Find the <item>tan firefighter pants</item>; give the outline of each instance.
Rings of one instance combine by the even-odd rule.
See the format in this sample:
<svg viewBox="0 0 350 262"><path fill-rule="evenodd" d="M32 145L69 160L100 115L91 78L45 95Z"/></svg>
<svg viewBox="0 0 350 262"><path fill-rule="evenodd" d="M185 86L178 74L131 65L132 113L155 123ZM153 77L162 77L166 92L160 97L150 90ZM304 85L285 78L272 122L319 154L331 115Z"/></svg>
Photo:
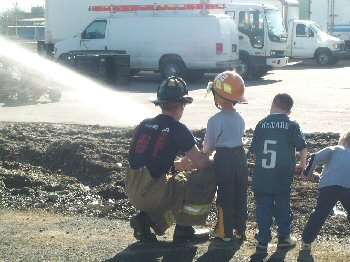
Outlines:
<svg viewBox="0 0 350 262"><path fill-rule="evenodd" d="M147 213L160 231L165 232L175 221L184 225L201 225L205 224L208 215L211 209L211 205L216 191L216 180L212 169L182 173L175 175L167 174L157 179L152 178L147 168L135 169L128 168L125 178L125 184L126 190L130 203L136 208Z"/></svg>

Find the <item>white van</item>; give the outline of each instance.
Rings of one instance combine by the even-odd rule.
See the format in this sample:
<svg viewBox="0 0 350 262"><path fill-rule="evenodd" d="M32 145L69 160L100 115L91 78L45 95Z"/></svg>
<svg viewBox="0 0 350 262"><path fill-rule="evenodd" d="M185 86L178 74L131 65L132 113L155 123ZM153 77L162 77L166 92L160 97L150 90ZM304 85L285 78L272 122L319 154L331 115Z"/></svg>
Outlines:
<svg viewBox="0 0 350 262"><path fill-rule="evenodd" d="M151 71L160 72L164 78L173 75L184 76L199 76L206 72L216 72L237 67L239 58L238 39L238 32L235 23L230 16L222 14L199 14L175 15L160 14L154 15L124 14L95 19L79 34L72 38L61 41L55 44L55 51L54 58L59 59L70 51L87 50L125 50L130 57L130 71Z"/></svg>

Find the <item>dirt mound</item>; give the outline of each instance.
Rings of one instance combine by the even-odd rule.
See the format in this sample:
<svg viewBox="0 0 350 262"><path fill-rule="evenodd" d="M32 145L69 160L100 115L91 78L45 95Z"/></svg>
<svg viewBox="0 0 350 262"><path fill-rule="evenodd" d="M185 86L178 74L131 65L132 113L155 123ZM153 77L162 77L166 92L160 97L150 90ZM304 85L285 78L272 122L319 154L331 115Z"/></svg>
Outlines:
<svg viewBox="0 0 350 262"><path fill-rule="evenodd" d="M130 206L125 193L123 179L127 164L127 154L132 135L132 128L120 128L55 124L33 124L1 123L0 128L0 207L15 209L31 209L35 208L67 214L82 214L99 217L120 218L125 219L137 211ZM292 196L292 206L294 214L294 230L300 232L303 228L309 215L316 204L317 192L317 184L296 179ZM321 231L321 236L331 239L350 235L350 231L345 217L330 217ZM339 134L329 133L313 133L306 136L310 152L314 152L326 146L337 144ZM249 190L249 228L255 228L254 215L255 207L251 190ZM197 130L193 132L200 144L202 143L205 130ZM248 130L246 138L248 148L252 137L252 130ZM208 222L212 222L215 215L214 207ZM249 162L254 162L250 157Z"/></svg>

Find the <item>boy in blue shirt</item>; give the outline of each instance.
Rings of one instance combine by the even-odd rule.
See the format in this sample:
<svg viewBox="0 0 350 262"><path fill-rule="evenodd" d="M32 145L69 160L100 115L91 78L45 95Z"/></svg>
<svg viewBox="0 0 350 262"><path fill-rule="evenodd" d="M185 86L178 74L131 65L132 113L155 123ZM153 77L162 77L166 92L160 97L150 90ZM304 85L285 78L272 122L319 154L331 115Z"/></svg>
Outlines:
<svg viewBox="0 0 350 262"><path fill-rule="evenodd" d="M321 176L319 182L319 193L316 207L312 214L311 214L302 234L302 242L301 249L311 251L311 244L316 238L328 216L337 202L340 201L347 213L347 218L350 223L350 131L341 136L337 146L330 146L325 148L314 154L312 154L307 167L303 173L303 178L312 178L312 173L319 164L324 164Z"/></svg>
<svg viewBox="0 0 350 262"><path fill-rule="evenodd" d="M256 218L258 226L258 231L255 238L258 240L257 251L266 253L268 244L272 239L271 228L274 216L278 229L278 248L296 246L296 239L290 235L291 231L292 215L290 204L290 200L291 186L296 168L295 151L300 151L300 162L297 168L303 170L306 166L307 151L306 142L298 124L296 121L292 121L289 117L293 104L293 100L289 94L279 94L274 97L269 115L259 122L255 128L250 151L256 155L255 169L253 173L253 188L256 205Z"/></svg>

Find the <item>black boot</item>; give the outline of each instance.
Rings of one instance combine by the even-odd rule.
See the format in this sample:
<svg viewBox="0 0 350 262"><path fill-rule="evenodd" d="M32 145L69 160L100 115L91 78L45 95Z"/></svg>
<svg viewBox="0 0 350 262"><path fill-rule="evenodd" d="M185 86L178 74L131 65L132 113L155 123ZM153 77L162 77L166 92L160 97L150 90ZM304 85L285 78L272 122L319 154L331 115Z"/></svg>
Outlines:
<svg viewBox="0 0 350 262"><path fill-rule="evenodd" d="M204 242L208 240L209 238L209 230L207 229L196 229L191 226L183 226L176 224L175 231L174 229L173 241L174 243L178 243L199 242Z"/></svg>
<svg viewBox="0 0 350 262"><path fill-rule="evenodd" d="M148 217L146 213L141 211L136 215L133 216L130 221L130 225L134 230L134 237L140 241L143 242L152 242L157 241L156 235L151 232L149 224L147 222Z"/></svg>

